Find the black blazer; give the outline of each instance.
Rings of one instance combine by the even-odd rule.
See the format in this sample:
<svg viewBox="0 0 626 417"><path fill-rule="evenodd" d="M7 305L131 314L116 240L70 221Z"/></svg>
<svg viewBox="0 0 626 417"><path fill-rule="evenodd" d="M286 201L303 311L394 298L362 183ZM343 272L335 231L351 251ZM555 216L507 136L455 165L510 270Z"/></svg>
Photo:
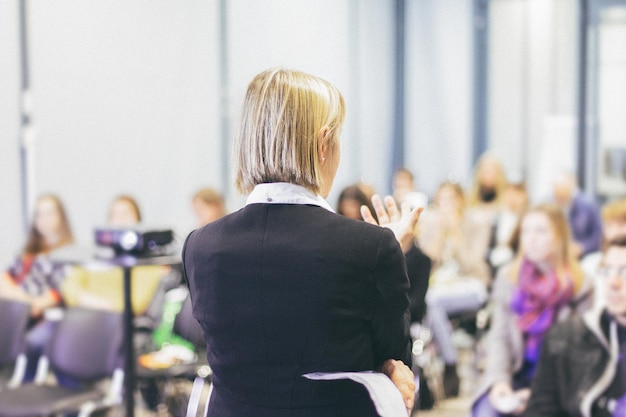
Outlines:
<svg viewBox="0 0 626 417"><path fill-rule="evenodd" d="M281 204L252 204L189 234L183 250L183 263L192 299L194 317L201 323L208 346L207 358L213 370L214 387L208 415L221 417L234 416L276 417L287 416L322 416L361 417L377 415L364 388L351 381L310 381L301 375L312 372L359 371L376 369L385 359L401 359L410 366L410 339L408 333L408 282L403 254L391 230L340 216L317 206Z"/></svg>

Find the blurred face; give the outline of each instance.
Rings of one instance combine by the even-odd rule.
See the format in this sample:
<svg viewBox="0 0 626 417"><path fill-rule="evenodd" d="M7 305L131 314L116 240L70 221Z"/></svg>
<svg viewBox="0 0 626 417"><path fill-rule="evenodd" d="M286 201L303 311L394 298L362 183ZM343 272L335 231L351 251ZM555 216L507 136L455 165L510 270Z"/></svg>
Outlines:
<svg viewBox="0 0 626 417"><path fill-rule="evenodd" d="M115 226L132 226L137 224L139 220L132 204L125 200L115 200L112 204L110 209L109 216L109 224Z"/></svg>
<svg viewBox="0 0 626 417"><path fill-rule="evenodd" d="M599 272L599 276L603 287L607 311L615 316L622 316L622 320L626 319L626 248L615 246L610 246L604 255Z"/></svg>
<svg viewBox="0 0 626 417"><path fill-rule="evenodd" d="M511 211L515 213L521 213L525 208L527 204L527 194L523 189L519 189L515 187L509 186L504 191L503 198L503 202L506 208Z"/></svg>
<svg viewBox="0 0 626 417"><path fill-rule="evenodd" d="M202 199L197 198L192 201L192 205L197 221L198 226L203 226L216 220L220 218L224 215L222 207L218 205L205 203Z"/></svg>
<svg viewBox="0 0 626 417"><path fill-rule="evenodd" d="M481 186L488 188L494 188L496 187L499 174L499 167L495 161L485 161L481 166L478 180Z"/></svg>
<svg viewBox="0 0 626 417"><path fill-rule="evenodd" d="M527 259L536 263L549 263L554 261L557 250L558 241L553 228L547 215L539 212L531 212L524 216L521 227L520 241L522 250Z"/></svg>
<svg viewBox="0 0 626 417"><path fill-rule="evenodd" d="M563 206L567 206L572 199L575 189L575 185L570 178L564 176L560 176L553 183L553 193L555 201L558 205Z"/></svg>
<svg viewBox="0 0 626 417"><path fill-rule="evenodd" d="M450 187L443 187L438 191L436 201L437 205L442 212L448 214L458 213L461 208L462 202L456 192Z"/></svg>
<svg viewBox="0 0 626 417"><path fill-rule="evenodd" d="M361 206L359 202L355 200L351 199L343 199L340 204L339 211L345 216L354 219L358 220L362 220L362 217L360 211Z"/></svg>
<svg viewBox="0 0 626 417"><path fill-rule="evenodd" d="M61 226L61 216L54 200L49 198L42 198L37 202L35 217L35 226L40 235L42 235L49 244L53 244L58 240Z"/></svg>
<svg viewBox="0 0 626 417"><path fill-rule="evenodd" d="M404 172L400 172L395 175L393 183L394 195L398 200L402 200L406 194L414 190L414 184L411 176Z"/></svg>
<svg viewBox="0 0 626 417"><path fill-rule="evenodd" d="M620 220L611 220L605 221L604 228L604 236L607 241L611 241L620 236L626 236L626 221Z"/></svg>

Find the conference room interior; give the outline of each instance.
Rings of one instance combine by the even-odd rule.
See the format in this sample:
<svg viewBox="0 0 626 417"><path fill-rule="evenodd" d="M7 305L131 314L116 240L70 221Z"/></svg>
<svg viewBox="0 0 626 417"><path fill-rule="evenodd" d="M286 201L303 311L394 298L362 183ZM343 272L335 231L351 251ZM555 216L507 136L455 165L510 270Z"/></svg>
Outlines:
<svg viewBox="0 0 626 417"><path fill-rule="evenodd" d="M106 223L108 205L116 195L129 194L140 203L144 225L172 230L179 244L196 226L192 204L193 193L206 186L221 192L228 212L242 208L246 199L234 187L232 145L240 109L248 82L261 70L279 66L315 74L336 85L345 97L347 112L341 139L342 160L328 202L335 208L340 191L349 184L364 183L381 195L392 194L392 177L397 168L406 167L415 175L416 188L431 200L442 181L451 181L469 188L477 161L486 152L498 158L511 181L524 181L531 201L541 202L552 195L550 178L564 169L573 172L581 189L599 205L626 196L626 48L626 0L219 0L207 1L135 0L13 0L0 2L0 171L3 202L0 206L0 261L6 270L23 246L37 197L50 192L63 200L77 245L94 245L94 230ZM457 334L463 363L461 397L454 400L439 398L433 411L421 411L420 415L467 416L476 360L471 340ZM136 395L136 410L148 414L141 395Z"/></svg>

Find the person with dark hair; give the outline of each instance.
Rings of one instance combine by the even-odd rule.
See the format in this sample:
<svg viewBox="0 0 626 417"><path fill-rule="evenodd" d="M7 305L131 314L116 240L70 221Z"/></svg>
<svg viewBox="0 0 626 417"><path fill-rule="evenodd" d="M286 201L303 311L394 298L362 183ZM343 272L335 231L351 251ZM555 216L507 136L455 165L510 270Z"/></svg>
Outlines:
<svg viewBox="0 0 626 417"><path fill-rule="evenodd" d="M624 352L626 352L626 234L606 243L597 275L601 282L603 302L596 305L594 309L581 316L574 317L553 327L545 337L535 377L531 387L531 395L524 416L533 417L577 417L581 416L608 417L621 417L626 415L626 364Z"/></svg>
<svg viewBox="0 0 626 417"><path fill-rule="evenodd" d="M183 251L183 267L190 290L194 316L202 326L207 344L207 359L213 371L208 416L303 417L377 417L376 406L363 386L349 379L319 380L319 373L340 377L345 373L366 375L388 385L390 380L400 390L393 405L412 410L415 386L411 363L407 292L409 288L403 249L412 244L420 210L398 209L393 199L374 196L373 203L377 217L385 227L376 226L368 209L364 211L366 221L357 221L334 213L327 201L340 161L340 140L345 112L343 97L337 88L323 79L301 72L277 68L258 73L248 86L235 145L236 185L241 192L249 193L245 207L192 232L186 240Z"/></svg>
<svg viewBox="0 0 626 417"><path fill-rule="evenodd" d="M346 187L342 190L338 198L337 209L338 214L357 220L362 220L361 211L361 206L367 206L371 213L376 216L375 211L370 198L363 190L363 188L358 184L354 184Z"/></svg>

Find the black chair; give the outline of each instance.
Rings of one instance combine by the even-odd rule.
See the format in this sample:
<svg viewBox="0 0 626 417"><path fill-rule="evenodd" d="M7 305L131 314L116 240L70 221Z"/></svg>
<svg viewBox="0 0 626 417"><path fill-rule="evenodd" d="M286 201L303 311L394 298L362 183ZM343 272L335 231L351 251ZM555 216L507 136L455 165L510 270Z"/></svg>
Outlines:
<svg viewBox="0 0 626 417"><path fill-rule="evenodd" d="M20 417L43 416L67 413L79 413L79 416L87 416L95 410L107 409L121 402L122 393L123 372L120 367L122 363L123 321L121 313L81 308L71 308L66 310L55 331L53 338L40 359L38 375L44 378L9 391L0 392L0 417ZM72 386L63 386L52 382L51 372L58 378L68 379L72 381ZM108 390L104 388L105 382L109 382ZM42 372L48 367L51 373Z"/></svg>
<svg viewBox="0 0 626 417"><path fill-rule="evenodd" d="M0 298L0 334L2 338L0 345L0 370L2 370L3 377L0 383L0 390L7 388L10 389L17 387L22 383L26 367L25 340L26 329L28 324L30 312L30 304L3 298ZM7 374L9 378L4 378Z"/></svg>
<svg viewBox="0 0 626 417"><path fill-rule="evenodd" d="M176 316L173 326L173 333L192 343L195 348L196 353L194 361L177 364L164 368L154 369L137 364L137 377L144 389L143 393L152 392L151 396L155 396L154 391L157 391L158 402L165 405L173 415L183 414L190 394L187 388L191 388L191 382L199 378L203 381L210 381L211 371L206 358L206 343L201 326L193 316L191 300L187 293L180 311ZM183 389L179 389L182 381Z"/></svg>

